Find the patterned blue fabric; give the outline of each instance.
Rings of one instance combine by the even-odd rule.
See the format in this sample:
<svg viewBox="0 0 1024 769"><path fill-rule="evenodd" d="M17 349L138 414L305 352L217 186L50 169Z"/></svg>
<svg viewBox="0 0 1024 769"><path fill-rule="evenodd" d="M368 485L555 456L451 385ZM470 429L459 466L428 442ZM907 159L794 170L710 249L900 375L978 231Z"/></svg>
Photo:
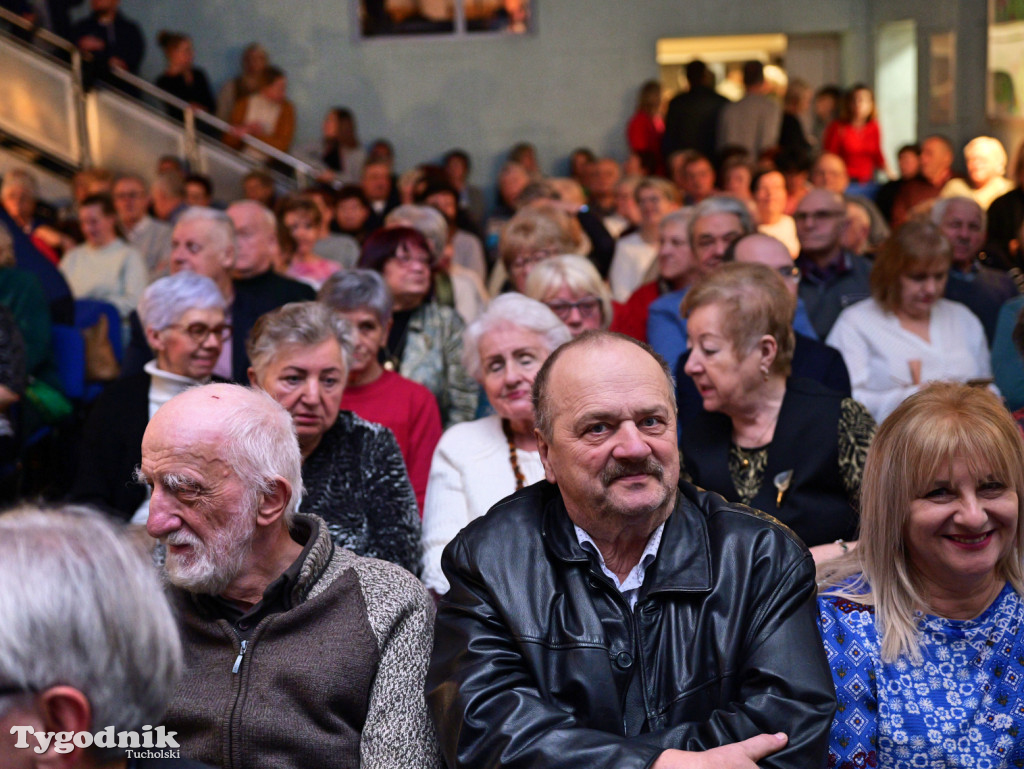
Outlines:
<svg viewBox="0 0 1024 769"><path fill-rule="evenodd" d="M974 620L952 620L930 616L922 616L921 649L923 661L916 664L902 657L894 663L882 663L873 609L844 599L823 596L818 598L823 639L837 692L838 707L830 737L828 766L835 769L882 767L888 769L967 767L978 769L1024 766L1024 637L1019 633L1024 619L1024 601L1008 584L989 608Z"/></svg>

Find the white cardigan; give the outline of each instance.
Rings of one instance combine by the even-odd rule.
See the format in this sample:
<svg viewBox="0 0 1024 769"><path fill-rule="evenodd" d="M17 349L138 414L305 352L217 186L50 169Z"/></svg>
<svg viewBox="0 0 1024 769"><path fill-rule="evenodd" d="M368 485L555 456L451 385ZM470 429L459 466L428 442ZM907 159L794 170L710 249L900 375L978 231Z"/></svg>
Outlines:
<svg viewBox="0 0 1024 769"><path fill-rule="evenodd" d="M912 384L909 360L921 360L921 382L940 381L966 381L973 378L989 378L992 374L986 340L981 322L965 305L940 298L931 311L929 329L930 343L903 328L894 314L884 311L874 299L867 299L842 310L825 342L841 351L850 374L853 397L866 407L879 424L906 398L919 390L921 386Z"/></svg>
<svg viewBox="0 0 1024 769"><path fill-rule="evenodd" d="M434 452L426 493L422 525L423 563L422 579L427 587L440 594L447 592L449 585L441 570L441 555L444 548L469 522L485 514L492 505L515 491L515 478L509 457L509 447L498 416L493 415L477 420L453 425L442 436ZM517 450L517 461L528 485L541 480L545 475L538 452Z"/></svg>

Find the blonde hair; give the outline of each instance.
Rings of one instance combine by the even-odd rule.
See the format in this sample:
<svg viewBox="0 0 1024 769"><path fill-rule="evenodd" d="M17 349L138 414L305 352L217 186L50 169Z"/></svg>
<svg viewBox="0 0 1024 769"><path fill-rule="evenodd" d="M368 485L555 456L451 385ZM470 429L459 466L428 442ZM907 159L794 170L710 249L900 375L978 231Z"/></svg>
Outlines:
<svg viewBox="0 0 1024 769"><path fill-rule="evenodd" d="M506 224L502 232L499 244L499 255L507 270L511 270L511 264L522 251L548 250L556 254L579 253L582 242L582 231L577 221L555 205L544 203L529 206L520 210Z"/></svg>
<svg viewBox="0 0 1024 769"><path fill-rule="evenodd" d="M723 307L723 335L730 341L737 353L748 354L763 335L771 335L777 342L777 352L771 366L772 373L788 377L795 346L795 336L792 326L797 303L778 272L759 263L730 262L722 265L690 289L683 300L680 309L683 317L688 318L699 307L717 304Z"/></svg>
<svg viewBox="0 0 1024 769"><path fill-rule="evenodd" d="M987 389L952 383L934 383L905 400L881 425L869 450L861 484L860 538L858 547L843 557L818 566L819 593L874 606L883 660L890 662L904 656L920 661L918 613L929 608L925 587L907 556L905 533L911 502L924 493L935 476L956 459L966 459L974 476L985 469L1018 495L1018 516L1013 548L996 563L997 572L1020 594L1024 594L1024 541L1021 528L1024 521L1024 446L1017 426L999 399Z"/></svg>
<svg viewBox="0 0 1024 769"><path fill-rule="evenodd" d="M529 298L542 302L564 286L574 293L580 295L588 294L600 299L602 316L601 329L607 329L612 319L612 303L610 291L591 262L584 257L573 255L561 255L546 260L536 265L527 278L524 292Z"/></svg>

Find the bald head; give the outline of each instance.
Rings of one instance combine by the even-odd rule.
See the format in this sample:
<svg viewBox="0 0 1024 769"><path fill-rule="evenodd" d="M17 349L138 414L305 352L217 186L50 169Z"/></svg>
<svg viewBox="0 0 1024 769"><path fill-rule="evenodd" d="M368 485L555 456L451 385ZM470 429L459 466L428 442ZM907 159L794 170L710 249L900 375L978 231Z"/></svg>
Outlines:
<svg viewBox="0 0 1024 769"><path fill-rule="evenodd" d="M812 169L811 176L811 183L817 188L821 188L841 194L845 191L849 184L849 179L845 162L837 155L830 153L824 153L819 158Z"/></svg>
<svg viewBox="0 0 1024 769"><path fill-rule="evenodd" d="M775 238L761 233L756 233L744 237L736 242L733 252L734 261L745 263L755 263L764 265L778 272L783 278L789 290L795 295L799 284L799 274L795 267L787 247L782 242Z"/></svg>

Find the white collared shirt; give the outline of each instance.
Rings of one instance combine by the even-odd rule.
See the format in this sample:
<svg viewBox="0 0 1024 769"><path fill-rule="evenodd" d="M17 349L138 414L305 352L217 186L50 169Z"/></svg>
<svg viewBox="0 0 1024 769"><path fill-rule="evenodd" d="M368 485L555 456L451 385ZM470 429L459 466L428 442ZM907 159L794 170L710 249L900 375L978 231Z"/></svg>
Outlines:
<svg viewBox="0 0 1024 769"><path fill-rule="evenodd" d="M597 555L602 572L611 579L613 583L628 603L631 609L634 608L648 568L655 560L662 536L665 523L661 523L651 534L639 561L630 571L621 583L616 574L607 567L604 558L596 544L589 534L579 526L574 525L576 536L581 547L590 551Z"/></svg>

